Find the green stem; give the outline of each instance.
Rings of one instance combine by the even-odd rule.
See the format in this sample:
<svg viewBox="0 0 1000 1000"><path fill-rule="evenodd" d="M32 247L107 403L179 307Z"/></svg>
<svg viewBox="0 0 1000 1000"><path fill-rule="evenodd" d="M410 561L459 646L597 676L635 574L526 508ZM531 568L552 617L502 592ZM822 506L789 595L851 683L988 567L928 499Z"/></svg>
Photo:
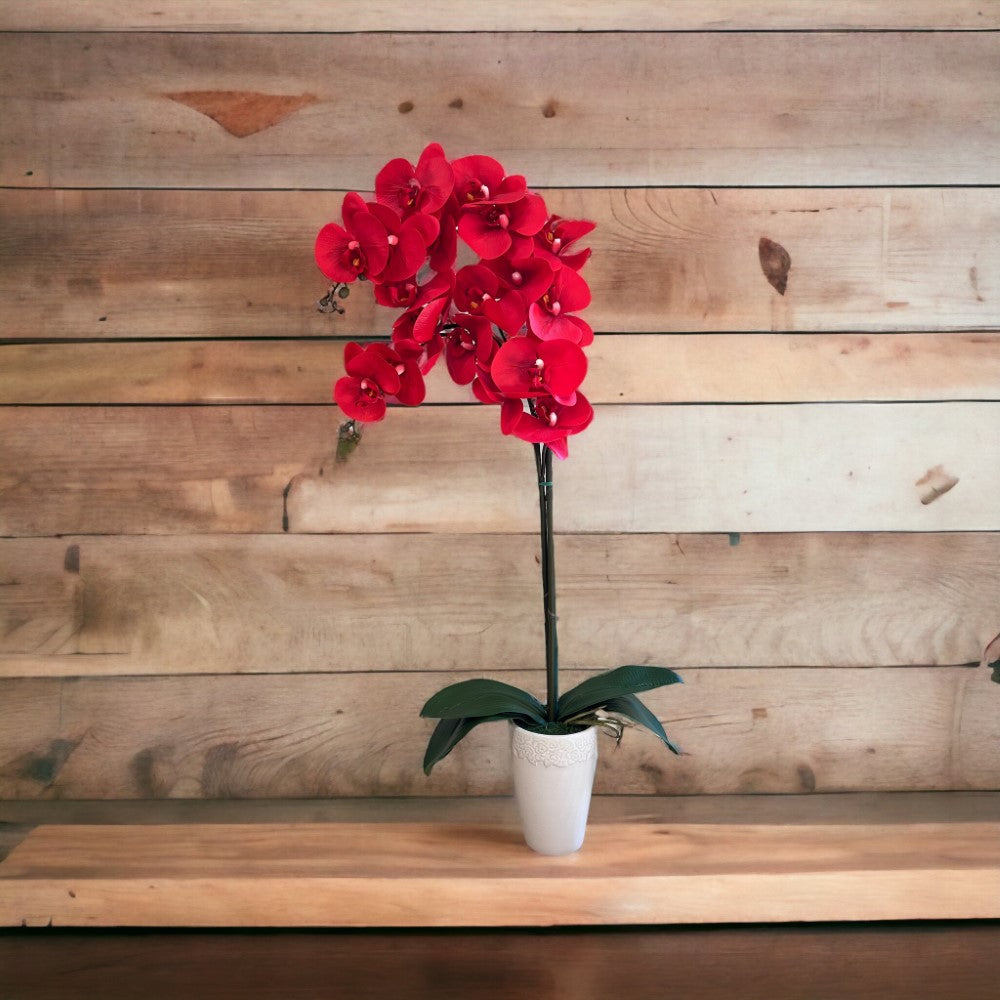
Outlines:
<svg viewBox="0 0 1000 1000"><path fill-rule="evenodd" d="M546 662L547 700L546 704L548 721L554 722L556 718L559 692L558 677L558 651L553 513L552 451L543 445L535 444L536 469L538 473L542 581Z"/></svg>

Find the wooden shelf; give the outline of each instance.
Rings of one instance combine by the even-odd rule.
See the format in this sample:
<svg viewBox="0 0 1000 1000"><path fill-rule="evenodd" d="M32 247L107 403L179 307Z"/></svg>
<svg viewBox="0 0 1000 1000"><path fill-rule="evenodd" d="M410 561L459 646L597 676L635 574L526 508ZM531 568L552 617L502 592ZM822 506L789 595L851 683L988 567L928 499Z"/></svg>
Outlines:
<svg viewBox="0 0 1000 1000"><path fill-rule="evenodd" d="M232 822L233 809L220 815L191 810L187 822L47 823L30 828L0 865L0 923L4 926L455 927L637 925L753 922L1000 918L1000 797L943 795L919 798L919 808L900 808L897 796L867 796L867 811L849 813L850 799L824 807L776 801L777 822L768 820L766 807L757 807L753 821L732 821L739 796L722 806L689 806L687 819L664 821L671 799L597 807L582 851L567 858L544 858L526 849L506 803L445 805L442 822L414 821L427 815L428 803L373 805L379 819L363 820L364 805L346 810L348 821L268 821ZM497 815L491 822L461 816L476 813Z"/></svg>

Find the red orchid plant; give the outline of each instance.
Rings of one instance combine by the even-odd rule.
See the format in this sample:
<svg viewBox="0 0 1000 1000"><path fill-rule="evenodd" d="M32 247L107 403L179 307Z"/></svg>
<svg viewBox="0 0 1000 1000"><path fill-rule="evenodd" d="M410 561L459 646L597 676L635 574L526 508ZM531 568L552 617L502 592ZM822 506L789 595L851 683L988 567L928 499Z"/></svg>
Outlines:
<svg viewBox="0 0 1000 1000"><path fill-rule="evenodd" d="M587 429L595 413L580 389L588 368L585 349L595 338L590 325L578 314L590 304L591 292L580 272L592 252L576 243L595 228L594 223L550 214L541 195L528 190L524 176L507 174L500 162L482 154L448 160L440 144L427 145L415 165L402 158L393 159L376 174L373 202L349 192L343 200L341 224L330 222L319 231L314 250L319 269L333 283L319 308L342 313L334 299L345 297L354 281L370 282L378 304L401 310L387 342L347 343L344 354L345 375L336 381L332 397L348 418L340 439L358 441L358 425L383 420L390 405L418 406L425 398L424 378L443 355L452 381L468 387L479 402L499 407L500 431L533 444L539 495L547 692L545 704L527 692L496 680L474 679L450 685L428 700L420 714L438 720L423 760L426 774L481 722L505 720L545 733L571 732L588 725L602 726L619 739L626 724L647 726L672 752L678 752L656 717L635 694L681 680L669 668L627 665L589 679L559 696L553 517L553 456L568 457L568 438ZM456 269L460 240L479 260Z"/></svg>

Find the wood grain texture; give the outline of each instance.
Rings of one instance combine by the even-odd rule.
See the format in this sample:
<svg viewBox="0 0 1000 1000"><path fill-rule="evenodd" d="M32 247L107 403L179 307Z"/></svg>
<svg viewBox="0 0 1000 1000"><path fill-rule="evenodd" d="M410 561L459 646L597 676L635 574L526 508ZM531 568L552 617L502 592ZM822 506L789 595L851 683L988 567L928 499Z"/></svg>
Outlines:
<svg viewBox="0 0 1000 1000"><path fill-rule="evenodd" d="M384 423L367 427L362 445L342 464L334 460L339 411L332 407L0 407L0 533L10 535L97 533L281 532L284 524L293 532L534 532L538 521L530 446L498 433L496 409L480 407L397 408ZM1000 469L987 461L1000 431L1000 406L995 403L600 407L593 425L571 445L572 457L557 470L556 525L561 532L668 532L996 530L1000 525L994 499L1000 486ZM927 474L958 480L952 489L929 502Z"/></svg>
<svg viewBox="0 0 1000 1000"><path fill-rule="evenodd" d="M994 184L998 178L1000 79L994 70L1000 51L998 35L989 32L789 33L781 32L650 34L398 34L328 35L10 33L0 38L0 114L5 125L0 184L33 187L187 187L292 188L365 187L385 161L434 137L452 153L489 152L542 186L595 185ZM244 105L248 95L310 99L307 107L271 127L239 139L208 116L168 96L193 92L216 95L221 102ZM426 73L427 65L448 65L448 74ZM364 150L357 145L358 122L364 122Z"/></svg>
<svg viewBox="0 0 1000 1000"><path fill-rule="evenodd" d="M312 798L328 796L492 795L509 793L507 734L505 725L480 726L427 779L419 767L433 723L418 717L419 707L440 687L471 674L418 671L404 673L193 676L154 678L7 679L0 681L0 798ZM631 730L617 752L609 739L602 746L596 785L598 794L688 794L997 789L1000 785L1000 719L988 671L944 667L920 669L685 669L684 684L643 695L686 754L676 758L650 735ZM504 674L506 681L536 692L545 685L542 667ZM562 685L565 690L587 675L567 669Z"/></svg>
<svg viewBox="0 0 1000 1000"><path fill-rule="evenodd" d="M0 676L336 671L481 670L488 674L540 664L543 645L536 537L529 535L443 535L84 537L0 541ZM906 666L972 664L1000 625L1000 534L776 535L562 535L558 539L560 647L564 666L604 670L622 663L661 663L675 667Z"/></svg>
<svg viewBox="0 0 1000 1000"><path fill-rule="evenodd" d="M459 0L428 0L421 4L416 26L412 4L393 0L256 0L250 9L245 0L212 0L192 5L189 0L91 0L81 5L67 5L56 0L35 0L29 7L12 1L0 6L0 30L263 32L307 31L318 32L407 31L463 32L467 31L740 30L863 30L896 29L990 30L1000 27L1000 12L992 0L906 0L835 0L820 5L811 0L756 0L753 4L721 0L618 0L613 6L593 0L537 0L529 5L470 3Z"/></svg>
<svg viewBox="0 0 1000 1000"><path fill-rule="evenodd" d="M585 389L592 403L1000 400L1000 333L950 333L934 334L661 334L599 335L588 351L589 366ZM343 374L342 343L306 339L263 341L121 341L0 344L0 404L329 404L332 382ZM427 377L428 404L473 401L469 388L454 385L441 363Z"/></svg>
<svg viewBox="0 0 1000 1000"><path fill-rule="evenodd" d="M111 838L107 827L40 827L29 834L0 867L0 923L7 926L315 926L338 927L559 926L853 920L1000 918L1000 867L995 850L998 825L937 823L910 827L592 825L582 851L568 858L542 858L525 849L518 829L438 824L338 824L118 827Z"/></svg>
<svg viewBox="0 0 1000 1000"><path fill-rule="evenodd" d="M566 217L594 219L598 227L587 241L594 251L585 273L595 298L586 315L596 330L605 332L838 331L852 332L1000 329L1000 250L993 236L1000 227L1000 189L949 189L543 190L549 209ZM81 191L0 190L0 211L5 225L0 256L0 333L7 339L112 339L146 337L307 337L386 335L396 312L376 307L370 290L358 286L346 303L346 316L321 316L314 306L327 287L311 256L317 230L340 213L342 192L210 191ZM762 273L758 243L763 236L783 246L792 259L785 294L780 296ZM326 181L343 180L330 170Z"/></svg>
<svg viewBox="0 0 1000 1000"><path fill-rule="evenodd" d="M684 1000L731 1000L736 982L741 1000L797 1000L814 995L819 984L835 984L837 1000L993 1000L1000 971L1000 922L918 922L653 928L357 931L211 931L198 933L61 930L10 932L0 937L0 988L15 996L62 1000L114 995L117 1000L147 1000L151 996L186 996L198 990L218 1000L238 1000L255 995L274 1000L313 1000L329 991L331 982L355 1000L379 1000L398 995L404 982L406 1000L438 1000L449 993L487 995L494 1000L603 1000L610 996L643 998L662 995L665 983Z"/></svg>
<svg viewBox="0 0 1000 1000"><path fill-rule="evenodd" d="M39 825L90 825L309 823L424 823L513 825L518 822L516 804L510 795L469 797L368 797L308 799L194 799L92 800L42 799L0 800L0 829L11 828L12 842ZM662 824L875 825L935 824L945 818L952 823L1000 823L1000 791L948 791L944 792L761 794L686 796L601 794L593 796L588 823Z"/></svg>

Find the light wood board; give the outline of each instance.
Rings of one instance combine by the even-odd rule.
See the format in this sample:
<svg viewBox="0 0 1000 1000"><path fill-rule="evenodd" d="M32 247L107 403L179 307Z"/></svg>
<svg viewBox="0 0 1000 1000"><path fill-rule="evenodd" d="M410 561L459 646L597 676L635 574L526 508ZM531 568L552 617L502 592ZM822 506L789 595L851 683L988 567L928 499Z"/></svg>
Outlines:
<svg viewBox="0 0 1000 1000"><path fill-rule="evenodd" d="M1000 189L955 187L943 189L704 189L542 190L550 210L565 217L593 219L598 228L583 242L595 251L584 272L594 295L585 315L598 332L932 332L1000 329ZM397 312L376 306L369 287L355 286L343 316L320 316L315 304L328 288L313 259L314 236L324 223L340 217L342 192L219 191L60 191L0 190L6 252L0 256L0 332L5 338L52 339L387 336ZM783 296L766 279L759 254L762 237L782 245L791 261ZM324 175L331 184L344 180L331 170ZM359 181L363 189L374 182L368 175Z"/></svg>
<svg viewBox="0 0 1000 1000"><path fill-rule="evenodd" d="M648 33L324 35L11 33L0 37L0 111L5 137L0 184L27 186L297 188L366 187L384 162L408 149L412 159L431 137L453 155L488 152L539 186L596 185L995 184L999 178L1000 36L991 32L774 33ZM448 66L448 73L427 73L426 66Z"/></svg>
<svg viewBox="0 0 1000 1000"><path fill-rule="evenodd" d="M599 335L588 351L589 369L583 388L592 403L1000 400L1000 333L950 333L932 334L659 334ZM329 404L333 382L343 374L342 343L314 340L172 341L0 344L0 404ZM427 403L472 402L471 389L453 384L442 361L427 377Z"/></svg>
<svg viewBox="0 0 1000 1000"><path fill-rule="evenodd" d="M470 406L396 408L384 422L366 428L361 444L345 462L334 461L340 411L334 407L0 407L0 533L10 535L226 532L472 532L530 533L537 530L537 493L530 445L500 433L497 407ZM569 459L556 470L555 524L560 532L985 531L1000 529L996 500L1000 487L1000 467L991 460L1000 431L1000 404L962 402L914 404L599 406L593 425L571 442Z"/></svg>
<svg viewBox="0 0 1000 1000"><path fill-rule="evenodd" d="M864 30L897 29L988 30L1000 28L1000 14L994 0L858 0L834 0L819 5L815 0L671 0L618 0L612 6L600 0L537 0L530 4L500 4L462 0L425 0L418 9L403 0L275 0L204 0L196 5L187 0L87 0L86 4L68 5L58 0L35 0L29 5L9 0L0 5L0 30L272 32L299 31L324 32L405 31L465 32L470 31L727 30Z"/></svg>
<svg viewBox="0 0 1000 1000"><path fill-rule="evenodd" d="M599 925L797 921L986 918L1000 917L1000 867L995 846L1000 829L996 823L940 823L907 826L699 826L592 824L582 851L566 858L544 858L529 851L511 827L432 824L266 824L237 826L41 827L32 832L0 867L0 922L8 926L316 926L351 927Z"/></svg>
<svg viewBox="0 0 1000 1000"><path fill-rule="evenodd" d="M511 670L537 663L544 649L537 539L534 535L358 535L335 536L101 536L0 540L0 676L76 676L198 673L268 673L320 671ZM657 535L560 535L556 541L561 660L569 668L604 669L632 661L684 667L841 667L954 665L978 662L983 647L1000 628L1000 534Z"/></svg>

